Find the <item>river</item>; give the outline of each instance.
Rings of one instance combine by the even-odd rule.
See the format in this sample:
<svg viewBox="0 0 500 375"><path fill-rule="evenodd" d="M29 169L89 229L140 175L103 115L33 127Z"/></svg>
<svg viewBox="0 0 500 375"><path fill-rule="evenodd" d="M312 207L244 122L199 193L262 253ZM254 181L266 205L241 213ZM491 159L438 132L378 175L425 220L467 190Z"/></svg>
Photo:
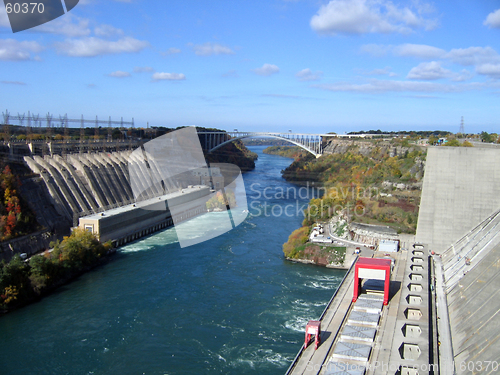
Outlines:
<svg viewBox="0 0 500 375"><path fill-rule="evenodd" d="M228 233L197 245L181 248L177 242L175 228L168 229L120 248L111 262L84 275L39 302L0 317L0 374L262 374L283 374L303 343L305 323L309 320L318 318L343 277L344 271L292 263L283 259L282 245L292 231L300 226L303 216L295 214L309 199L310 189L294 196L295 187L281 178L280 171L290 165L291 159L262 154L263 146L249 147L259 155L255 170L244 175L250 214L244 222ZM203 227L207 219L204 215L188 222L193 231Z"/></svg>

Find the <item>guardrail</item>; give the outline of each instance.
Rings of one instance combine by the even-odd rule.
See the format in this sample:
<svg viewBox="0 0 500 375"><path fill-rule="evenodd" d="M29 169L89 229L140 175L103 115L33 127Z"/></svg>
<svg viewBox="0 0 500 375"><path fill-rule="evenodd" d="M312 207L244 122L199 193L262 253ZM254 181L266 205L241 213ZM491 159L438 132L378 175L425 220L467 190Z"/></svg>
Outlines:
<svg viewBox="0 0 500 375"><path fill-rule="evenodd" d="M354 261L344 276L338 287L331 298L324 310L319 319L321 321L333 302L338 293L346 279L352 270L359 256L356 256L356 257ZM289 375L293 369L299 359L301 355L304 350L304 345L302 344L301 348L289 367L285 375Z"/></svg>

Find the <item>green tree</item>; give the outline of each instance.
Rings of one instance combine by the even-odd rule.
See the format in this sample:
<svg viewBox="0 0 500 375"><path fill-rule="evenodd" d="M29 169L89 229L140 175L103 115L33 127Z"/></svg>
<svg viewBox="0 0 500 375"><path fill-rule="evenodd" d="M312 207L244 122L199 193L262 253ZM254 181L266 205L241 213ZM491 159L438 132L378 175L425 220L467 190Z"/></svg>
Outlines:
<svg viewBox="0 0 500 375"><path fill-rule="evenodd" d="M461 146L460 142L456 139L452 139L448 141L449 142L444 143L444 146L456 147L460 147Z"/></svg>
<svg viewBox="0 0 500 375"><path fill-rule="evenodd" d="M470 142L466 140L462 143L463 148L464 147L473 147L473 144Z"/></svg>
<svg viewBox="0 0 500 375"><path fill-rule="evenodd" d="M1 270L0 275L0 292L5 303L9 303L19 299L21 301L31 296L31 292L29 276L29 266L21 259L19 255L15 255L8 264L3 261L0 265ZM9 301L5 301L8 297L8 292L6 295L6 287L14 294ZM15 289L16 293L13 293Z"/></svg>
<svg viewBox="0 0 500 375"><path fill-rule="evenodd" d="M428 140L428 143L431 145L435 145L437 143L438 139L436 136L432 135L431 135Z"/></svg>
<svg viewBox="0 0 500 375"><path fill-rule="evenodd" d="M482 142L489 143L491 143L493 141L492 136L488 133L484 131L483 130L480 135Z"/></svg>

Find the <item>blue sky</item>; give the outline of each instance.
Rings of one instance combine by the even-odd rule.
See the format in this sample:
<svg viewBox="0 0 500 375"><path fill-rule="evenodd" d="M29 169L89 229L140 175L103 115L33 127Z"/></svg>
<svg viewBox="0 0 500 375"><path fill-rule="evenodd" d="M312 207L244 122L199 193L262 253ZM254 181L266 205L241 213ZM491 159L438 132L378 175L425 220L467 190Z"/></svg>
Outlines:
<svg viewBox="0 0 500 375"><path fill-rule="evenodd" d="M0 108L14 114L30 112L91 118L134 119L137 126L170 126L192 125L253 131L336 132L376 129L389 130L446 130L457 132L463 115L467 132L500 132L500 2L462 0L431 2L422 1L352 0L185 1L107 0L82 0L72 11L53 21L29 30L12 34L4 8L0 9Z"/></svg>

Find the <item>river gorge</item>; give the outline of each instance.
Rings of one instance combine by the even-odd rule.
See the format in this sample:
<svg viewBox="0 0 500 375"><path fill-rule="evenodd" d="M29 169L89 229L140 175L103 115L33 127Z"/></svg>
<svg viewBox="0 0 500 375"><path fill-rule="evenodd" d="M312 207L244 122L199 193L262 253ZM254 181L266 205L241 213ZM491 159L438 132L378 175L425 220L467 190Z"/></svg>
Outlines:
<svg viewBox="0 0 500 375"><path fill-rule="evenodd" d="M249 147L259 155L255 169L244 174L244 178L250 212L245 221L234 229L209 241L181 249L173 227L119 248L111 262L84 275L39 302L0 317L0 357L2 374L36 373L41 374L260 374L283 374L303 342L304 328L308 320L318 318L344 275L344 271L293 263L284 259L282 245L292 231L300 226L303 218L299 208L308 202L311 194L283 195L278 193L298 188L282 179L281 173L293 160L263 153L264 146ZM206 215L189 220L187 230L201 231L210 217ZM295 208L284 212L286 206Z"/></svg>

